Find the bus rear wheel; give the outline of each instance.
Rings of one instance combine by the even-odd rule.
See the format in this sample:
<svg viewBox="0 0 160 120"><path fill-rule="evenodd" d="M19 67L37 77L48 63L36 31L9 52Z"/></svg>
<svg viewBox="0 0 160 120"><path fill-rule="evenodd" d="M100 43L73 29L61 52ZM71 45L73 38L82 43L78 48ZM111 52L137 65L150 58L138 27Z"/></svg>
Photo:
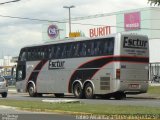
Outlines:
<svg viewBox="0 0 160 120"><path fill-rule="evenodd" d="M33 85L34 84L29 84L28 87L28 92L31 97L36 97L37 95L35 91L35 89Z"/></svg>
<svg viewBox="0 0 160 120"><path fill-rule="evenodd" d="M87 83L84 88L84 90L85 98L90 99L96 98L95 97L93 87L91 83Z"/></svg>
<svg viewBox="0 0 160 120"><path fill-rule="evenodd" d="M73 93L76 98L80 98L80 99L84 97L83 90L80 84L81 83L75 83L73 86Z"/></svg>

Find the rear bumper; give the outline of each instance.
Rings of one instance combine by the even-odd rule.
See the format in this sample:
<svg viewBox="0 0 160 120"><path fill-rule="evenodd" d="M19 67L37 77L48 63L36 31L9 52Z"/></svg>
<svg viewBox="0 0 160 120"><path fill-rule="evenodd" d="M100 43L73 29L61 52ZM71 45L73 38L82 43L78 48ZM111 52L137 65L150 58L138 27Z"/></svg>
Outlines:
<svg viewBox="0 0 160 120"><path fill-rule="evenodd" d="M120 83L119 87L117 91L121 91L127 94L135 94L146 93L148 89L148 84L149 86L148 81L120 81Z"/></svg>
<svg viewBox="0 0 160 120"><path fill-rule="evenodd" d="M0 93L3 93L8 92L8 88L0 88Z"/></svg>

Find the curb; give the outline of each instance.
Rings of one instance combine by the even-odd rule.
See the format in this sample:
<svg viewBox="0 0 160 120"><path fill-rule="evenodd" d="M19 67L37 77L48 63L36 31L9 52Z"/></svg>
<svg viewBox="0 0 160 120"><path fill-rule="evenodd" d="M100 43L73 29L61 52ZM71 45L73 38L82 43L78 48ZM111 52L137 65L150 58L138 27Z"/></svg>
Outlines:
<svg viewBox="0 0 160 120"><path fill-rule="evenodd" d="M56 103L80 103L80 101L78 100L67 99L63 99L51 100L45 99L41 101L43 102Z"/></svg>
<svg viewBox="0 0 160 120"><path fill-rule="evenodd" d="M128 95L127 98L141 99L160 99L160 96L158 95L154 95L147 94L143 95Z"/></svg>
<svg viewBox="0 0 160 120"><path fill-rule="evenodd" d="M130 97L126 97L128 98L141 99L155 99L160 100L160 98L154 97L134 97L128 96Z"/></svg>

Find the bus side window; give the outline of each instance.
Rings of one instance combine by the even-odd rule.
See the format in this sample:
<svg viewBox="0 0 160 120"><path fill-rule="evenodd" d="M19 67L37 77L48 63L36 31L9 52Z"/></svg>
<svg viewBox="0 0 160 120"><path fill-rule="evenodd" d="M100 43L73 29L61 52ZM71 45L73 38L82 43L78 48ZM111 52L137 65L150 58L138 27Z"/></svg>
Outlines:
<svg viewBox="0 0 160 120"><path fill-rule="evenodd" d="M58 45L57 47L56 45L55 57L57 59L59 59L60 55L60 45Z"/></svg>
<svg viewBox="0 0 160 120"><path fill-rule="evenodd" d="M104 42L105 41L101 40L99 42L99 55L103 55L104 46Z"/></svg>
<svg viewBox="0 0 160 120"><path fill-rule="evenodd" d="M68 43L66 49L66 58L70 58L70 55L71 43Z"/></svg>
<svg viewBox="0 0 160 120"><path fill-rule="evenodd" d="M91 46L90 41L87 41L86 44L86 56L90 56L91 54Z"/></svg>
<svg viewBox="0 0 160 120"><path fill-rule="evenodd" d="M31 59L31 52L32 51L28 50L27 55L29 62Z"/></svg>
<svg viewBox="0 0 160 120"><path fill-rule="evenodd" d="M106 39L104 43L104 48L103 52L106 56L108 53L108 41Z"/></svg>
<svg viewBox="0 0 160 120"><path fill-rule="evenodd" d="M50 56L51 59L55 59L55 55L56 47L55 45L51 47L51 51Z"/></svg>
<svg viewBox="0 0 160 120"><path fill-rule="evenodd" d="M44 49L44 59L48 59L49 57L49 48L50 50L49 46L46 46Z"/></svg>
<svg viewBox="0 0 160 120"><path fill-rule="evenodd" d="M37 59L40 59L41 57L41 55L40 48L37 48Z"/></svg>
<svg viewBox="0 0 160 120"><path fill-rule="evenodd" d="M114 48L114 41L112 40L110 40L108 46L108 53L109 55L113 54Z"/></svg>
<svg viewBox="0 0 160 120"><path fill-rule="evenodd" d="M33 52L34 58L34 60L38 60L37 57L37 48L34 48Z"/></svg>
<svg viewBox="0 0 160 120"><path fill-rule="evenodd" d="M35 60L36 59L35 56L35 49L30 48L28 51L28 60Z"/></svg>
<svg viewBox="0 0 160 120"><path fill-rule="evenodd" d="M52 50L51 46L49 46L48 51L48 58L51 59L51 56Z"/></svg>
<svg viewBox="0 0 160 120"><path fill-rule="evenodd" d="M61 47L62 51L61 49L62 52L61 53L61 58L65 58L66 56L66 45L63 44Z"/></svg>
<svg viewBox="0 0 160 120"><path fill-rule="evenodd" d="M26 61L26 51L23 51L20 57L20 61Z"/></svg>
<svg viewBox="0 0 160 120"><path fill-rule="evenodd" d="M76 50L75 48L75 54L74 52L75 55L73 56L78 57L80 57L80 49L81 45L80 42L77 42L75 46Z"/></svg>
<svg viewBox="0 0 160 120"><path fill-rule="evenodd" d="M31 53L32 60L36 60L36 55L35 57L36 52L35 54L35 49L33 49L32 48Z"/></svg>
<svg viewBox="0 0 160 120"><path fill-rule="evenodd" d="M72 57L78 57L79 55L78 56L78 51L79 47L78 42L76 43L72 43Z"/></svg>
<svg viewBox="0 0 160 120"><path fill-rule="evenodd" d="M93 56L95 55L95 50L94 52L95 48L95 42L93 41L91 41L91 51L90 55Z"/></svg>
<svg viewBox="0 0 160 120"><path fill-rule="evenodd" d="M97 39L95 42L95 48L94 52L95 54L94 53L95 56L99 55L99 41Z"/></svg>
<svg viewBox="0 0 160 120"><path fill-rule="evenodd" d="M39 59L42 59L42 55L41 51L42 51L40 47L39 50Z"/></svg>
<svg viewBox="0 0 160 120"><path fill-rule="evenodd" d="M86 47L86 42L83 42L82 44L81 57L85 57L87 53L86 54L87 45Z"/></svg>
<svg viewBox="0 0 160 120"><path fill-rule="evenodd" d="M37 59L41 60L41 59L45 58L44 57L43 49L42 48L38 48L37 51Z"/></svg>
<svg viewBox="0 0 160 120"><path fill-rule="evenodd" d="M67 53L67 57L70 58L72 57L72 55L73 43L70 43L68 49Z"/></svg>

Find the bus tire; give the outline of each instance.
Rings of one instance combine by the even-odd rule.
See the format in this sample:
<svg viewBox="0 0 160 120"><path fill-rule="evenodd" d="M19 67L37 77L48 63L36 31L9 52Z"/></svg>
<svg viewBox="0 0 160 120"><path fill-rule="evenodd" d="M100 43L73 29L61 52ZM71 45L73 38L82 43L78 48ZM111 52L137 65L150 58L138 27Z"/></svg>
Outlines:
<svg viewBox="0 0 160 120"><path fill-rule="evenodd" d="M1 94L2 98L6 98L7 96L7 92L5 92Z"/></svg>
<svg viewBox="0 0 160 120"><path fill-rule="evenodd" d="M95 98L93 87L91 83L89 82L85 84L84 89L85 98L87 99L91 99Z"/></svg>
<svg viewBox="0 0 160 120"><path fill-rule="evenodd" d="M28 92L31 98L32 97L36 97L37 96L37 92L36 94L35 89L32 83L31 82L28 86Z"/></svg>
<svg viewBox="0 0 160 120"><path fill-rule="evenodd" d="M121 100L126 98L126 94L122 92L117 92L114 94L114 98L117 100Z"/></svg>
<svg viewBox="0 0 160 120"><path fill-rule="evenodd" d="M36 97L42 97L44 95L41 93L36 93Z"/></svg>
<svg viewBox="0 0 160 120"><path fill-rule="evenodd" d="M79 84L78 82L74 84L73 87L73 93L75 97L80 99L84 98L84 95L83 90L80 84L80 82Z"/></svg>

